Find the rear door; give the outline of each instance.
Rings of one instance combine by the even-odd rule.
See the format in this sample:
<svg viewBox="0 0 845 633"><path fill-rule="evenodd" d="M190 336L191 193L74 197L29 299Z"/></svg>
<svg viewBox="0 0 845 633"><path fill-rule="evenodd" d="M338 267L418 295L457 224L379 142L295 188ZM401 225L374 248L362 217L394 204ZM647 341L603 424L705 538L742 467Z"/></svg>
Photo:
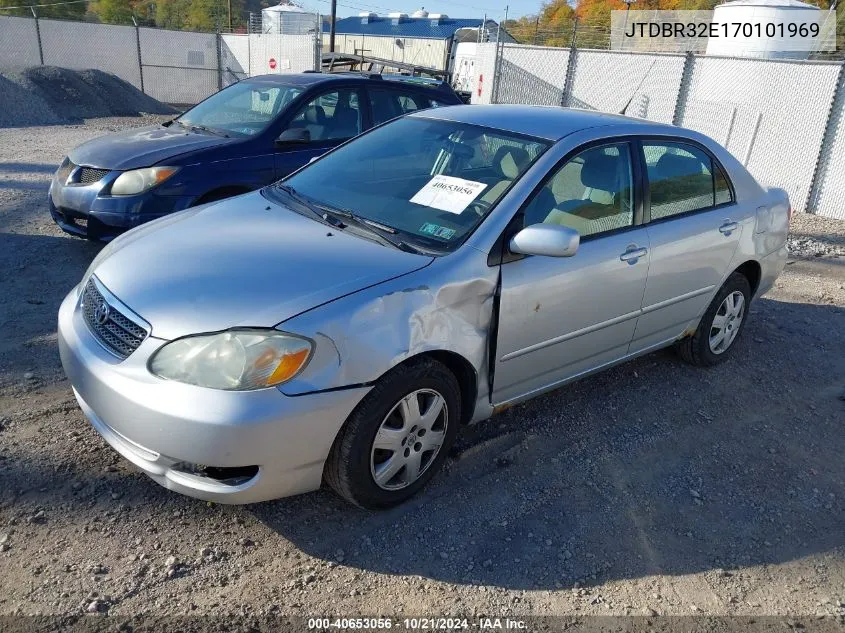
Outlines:
<svg viewBox="0 0 845 633"><path fill-rule="evenodd" d="M311 140L307 143L277 146L275 160L276 179L283 178L311 160L343 142L361 133L365 126L362 92L356 87L334 87L325 89L296 110L282 127L281 132L290 129L302 128L308 130Z"/></svg>
<svg viewBox="0 0 845 633"><path fill-rule="evenodd" d="M735 201L734 193L722 167L704 148L689 142L660 139L643 139L640 156L644 163L646 180L645 213L651 252L651 262L640 315L631 349L634 353L666 342L681 335L692 321L703 313L728 271L728 267L738 246L744 217Z"/></svg>

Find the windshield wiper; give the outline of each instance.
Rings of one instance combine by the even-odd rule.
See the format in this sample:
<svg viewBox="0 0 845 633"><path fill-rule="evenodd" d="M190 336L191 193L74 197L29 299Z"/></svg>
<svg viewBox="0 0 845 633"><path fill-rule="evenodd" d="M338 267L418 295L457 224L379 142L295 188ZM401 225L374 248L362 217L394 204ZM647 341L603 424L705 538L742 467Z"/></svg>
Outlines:
<svg viewBox="0 0 845 633"><path fill-rule="evenodd" d="M206 126L193 124L189 124L188 127L193 131L197 130L206 132L215 135L224 137L229 139L229 135L219 130L212 128Z"/></svg>
<svg viewBox="0 0 845 633"><path fill-rule="evenodd" d="M325 214L321 212L321 208L316 205L309 199L298 192L292 186L280 183L274 185L275 189L282 191L301 205L323 222L327 221Z"/></svg>
<svg viewBox="0 0 845 633"><path fill-rule="evenodd" d="M398 230L391 226L357 215L349 210L335 207L330 207L318 204L316 206L324 211L326 215L340 217L354 222L357 228L361 228L365 230L369 233L379 238L382 242L404 251L413 253L420 254L420 250L394 236L398 234Z"/></svg>

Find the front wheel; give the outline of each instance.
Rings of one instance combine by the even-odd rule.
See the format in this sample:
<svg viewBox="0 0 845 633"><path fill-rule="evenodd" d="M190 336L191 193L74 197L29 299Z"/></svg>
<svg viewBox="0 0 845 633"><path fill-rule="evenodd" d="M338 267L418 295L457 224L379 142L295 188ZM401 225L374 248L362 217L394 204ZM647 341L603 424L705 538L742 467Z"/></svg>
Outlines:
<svg viewBox="0 0 845 633"><path fill-rule="evenodd" d="M350 416L335 441L325 466L324 478L335 492L352 503L368 509L380 509L397 505L419 491L440 468L457 433L461 417L461 397L458 382L447 367L431 359L422 359L398 367L382 377Z"/></svg>
<svg viewBox="0 0 845 633"><path fill-rule="evenodd" d="M733 347L745 324L751 297L751 289L748 279L740 273L735 272L729 276L725 283L716 295L703 316L694 335L680 341L677 346L679 353L684 360L694 365L703 366L710 366L722 361Z"/></svg>

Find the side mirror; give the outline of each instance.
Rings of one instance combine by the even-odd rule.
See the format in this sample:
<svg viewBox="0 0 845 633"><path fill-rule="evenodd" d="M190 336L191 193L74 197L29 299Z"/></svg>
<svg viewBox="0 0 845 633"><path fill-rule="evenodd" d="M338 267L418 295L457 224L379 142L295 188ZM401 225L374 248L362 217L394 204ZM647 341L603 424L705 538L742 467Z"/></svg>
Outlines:
<svg viewBox="0 0 845 633"><path fill-rule="evenodd" d="M554 224L536 224L527 227L518 232L510 241L509 246L510 251L517 254L549 256L554 257L570 257L576 254L580 241L580 234L572 228Z"/></svg>
<svg viewBox="0 0 845 633"><path fill-rule="evenodd" d="M306 144L311 142L311 139L309 130L305 128L294 128L283 131L281 134L275 141L276 145L301 144Z"/></svg>

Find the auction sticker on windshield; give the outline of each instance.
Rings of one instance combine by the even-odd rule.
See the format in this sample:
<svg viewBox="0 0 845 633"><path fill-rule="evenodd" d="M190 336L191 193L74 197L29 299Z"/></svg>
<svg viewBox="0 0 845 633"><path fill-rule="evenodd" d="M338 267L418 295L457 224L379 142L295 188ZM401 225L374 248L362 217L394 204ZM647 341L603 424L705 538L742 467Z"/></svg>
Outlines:
<svg viewBox="0 0 845 633"><path fill-rule="evenodd" d="M410 202L456 214L462 213L466 208L487 186L486 184L445 175L436 175L410 199Z"/></svg>

